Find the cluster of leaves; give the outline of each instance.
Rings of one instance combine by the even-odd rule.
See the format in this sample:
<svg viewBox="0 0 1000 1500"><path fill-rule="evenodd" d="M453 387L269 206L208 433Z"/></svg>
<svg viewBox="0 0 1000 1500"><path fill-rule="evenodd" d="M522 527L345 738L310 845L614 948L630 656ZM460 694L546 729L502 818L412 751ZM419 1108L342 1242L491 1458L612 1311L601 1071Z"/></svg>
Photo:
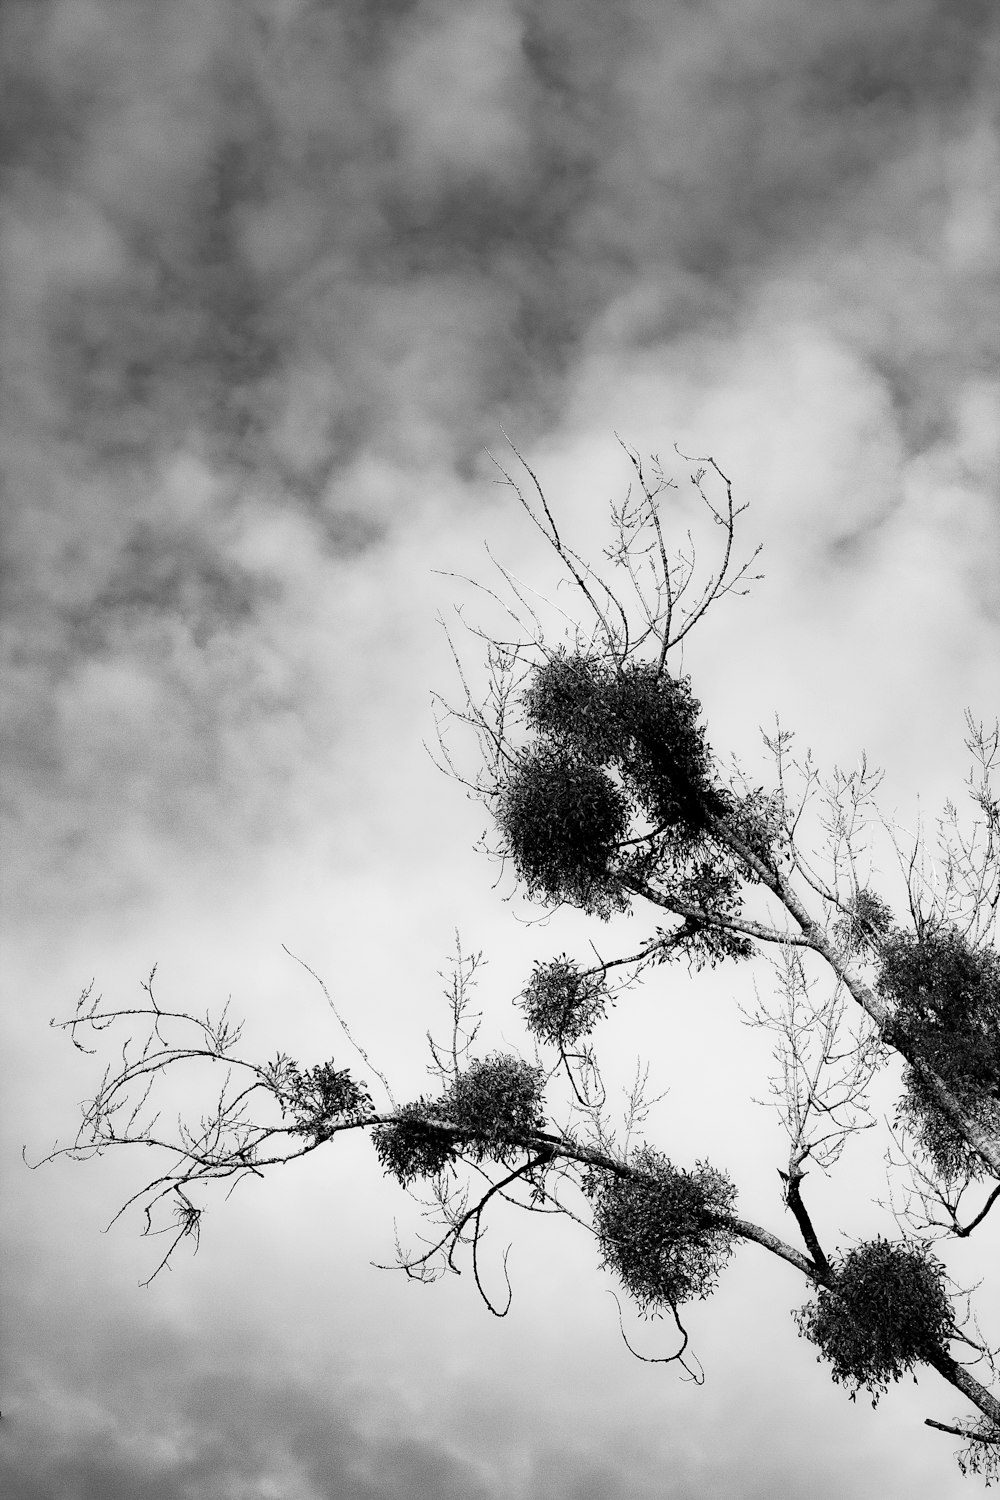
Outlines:
<svg viewBox="0 0 1000 1500"><path fill-rule="evenodd" d="M607 987L602 973L584 972L566 954L548 963L536 962L529 982L521 998L527 1024L532 1033L542 1042L559 1047L571 1046L590 1033L594 1026L605 1014L608 997Z"/></svg>
<svg viewBox="0 0 1000 1500"><path fill-rule="evenodd" d="M586 911L605 916L626 905L622 890L612 871L615 853L628 827L628 804L623 791L606 770L587 761L570 747L545 743L532 747L510 774L498 800L498 822L519 874L532 898L568 902Z"/></svg>
<svg viewBox="0 0 1000 1500"><path fill-rule="evenodd" d="M659 1153L646 1146L637 1152L632 1163L634 1175L599 1174L588 1184L594 1196L594 1227L602 1253L602 1264L613 1270L641 1309L646 1312L673 1307L711 1294L732 1250L733 1234L724 1221L735 1207L736 1189L728 1177L708 1164L699 1161L692 1172L680 1169Z"/></svg>
<svg viewBox="0 0 1000 1500"><path fill-rule="evenodd" d="M439 1122L437 1101L420 1100L398 1107L392 1120L372 1129L372 1140L383 1172L396 1178L405 1189L417 1178L435 1178L457 1159L457 1148L454 1134Z"/></svg>
<svg viewBox="0 0 1000 1500"><path fill-rule="evenodd" d="M488 1156L504 1163L521 1148L516 1139L531 1134L544 1126L543 1099L545 1072L541 1067L509 1054L496 1054L459 1073L446 1096L446 1105L456 1126L470 1137L465 1151L478 1161Z"/></svg>
<svg viewBox="0 0 1000 1500"><path fill-rule="evenodd" d="M288 1057L280 1056L272 1066L270 1086L274 1089L284 1113L294 1116L293 1133L314 1136L320 1140L333 1124L348 1117L357 1118L371 1113L374 1107L366 1085L357 1082L347 1069L338 1069L332 1060L304 1070Z"/></svg>
<svg viewBox="0 0 1000 1500"><path fill-rule="evenodd" d="M946 1289L944 1268L923 1242L889 1242L880 1237L852 1248L834 1267L835 1288L821 1287L815 1299L794 1314L801 1335L813 1342L831 1366L834 1381L849 1386L853 1400L861 1387L870 1391L875 1405L889 1384L944 1347L954 1322Z"/></svg>
<svg viewBox="0 0 1000 1500"><path fill-rule="evenodd" d="M434 1100L421 1099L398 1108L391 1120L374 1128L372 1134L376 1152L384 1171L396 1177L404 1187L418 1177L435 1177L462 1155L480 1163L487 1158L507 1163L523 1148L523 1140L544 1126L543 1104L544 1070L509 1054L495 1054L460 1071L445 1094Z"/></svg>
<svg viewBox="0 0 1000 1500"><path fill-rule="evenodd" d="M712 967L721 960L748 958L755 951L748 937L728 924L727 918L737 919L741 905L740 878L732 867L720 861L717 851L702 845L678 847L668 833L654 850L652 858L668 865L670 870L670 891L673 898L706 914L705 920L689 914L680 930L663 933L662 961L684 952L699 966L707 961ZM664 847L670 843L675 844L671 850Z"/></svg>
<svg viewBox="0 0 1000 1500"><path fill-rule="evenodd" d="M894 932L881 941L879 991L893 1006L892 1040L910 1057L923 1059L943 1079L968 1115L989 1132L1000 1132L1000 956L994 950L972 947L957 929L945 928L914 934ZM911 1066L904 1072L904 1093L898 1112L942 1177L951 1181L964 1174L979 1175L978 1158L948 1118L941 1113L935 1097L919 1070Z"/></svg>
<svg viewBox="0 0 1000 1500"><path fill-rule="evenodd" d="M721 816L729 810L729 800L712 784L711 757L703 727L698 723L701 705L691 692L689 678L674 678L649 663L627 665L616 677L612 720L619 733L618 759L623 778L631 788L653 824L673 830L678 837L695 842L705 833L710 817Z"/></svg>
<svg viewBox="0 0 1000 1500"><path fill-rule="evenodd" d="M527 721L533 729L555 743L568 746L593 763L605 764L616 758L620 745L615 708L616 673L606 661L578 652L570 653L561 649L536 669L522 699Z"/></svg>
<svg viewBox="0 0 1000 1500"><path fill-rule="evenodd" d="M759 789L733 800L729 813L730 824L751 851L767 864L773 867L777 848L788 845L789 835L785 823L785 811L782 794Z"/></svg>
<svg viewBox="0 0 1000 1500"><path fill-rule="evenodd" d="M680 952L687 953L694 965L699 968L707 962L712 968L721 961L750 958L754 952L752 943L745 935L724 926L707 923L688 917L678 932L663 935L665 941L658 961L666 961Z"/></svg>
<svg viewBox="0 0 1000 1500"><path fill-rule="evenodd" d="M892 930L893 922L891 909L876 893L864 888L858 888L849 909L835 924L835 932L838 939L850 953L876 954Z"/></svg>
<svg viewBox="0 0 1000 1500"><path fill-rule="evenodd" d="M712 781L710 752L699 720L700 706L686 678L674 678L659 666L638 662L614 664L598 656L560 651L537 668L522 700L527 724L538 737L510 772L498 795L497 818L519 874L534 897L566 901L603 916L626 903L616 857L634 813L641 813L662 838L656 854L659 860L682 858L703 840L712 818L729 810L729 801Z"/></svg>

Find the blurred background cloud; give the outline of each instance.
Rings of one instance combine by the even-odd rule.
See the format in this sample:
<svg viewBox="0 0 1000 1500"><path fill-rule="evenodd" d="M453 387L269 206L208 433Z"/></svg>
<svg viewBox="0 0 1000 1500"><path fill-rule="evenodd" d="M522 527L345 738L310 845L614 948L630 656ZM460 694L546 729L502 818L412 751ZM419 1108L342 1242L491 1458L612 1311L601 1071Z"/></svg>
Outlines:
<svg viewBox="0 0 1000 1500"><path fill-rule="evenodd" d="M94 1085L44 1025L91 979L120 1002L158 960L173 999L214 1005L232 989L259 1045L321 1059L331 1046L321 1001L279 947L301 951L349 1003L376 1051L419 1091L422 1042L455 926L490 954L489 1011L500 1033L538 946L567 940L518 928L471 849L484 819L426 760L430 687L448 688L450 661L434 619L461 591L431 570L482 575L484 538L526 577L544 565L483 451L511 432L586 545L627 476L614 431L643 450L713 452L753 507L746 534L765 539L767 580L752 600L710 618L689 652L716 745L756 755L756 728L778 709L825 758L853 760L864 746L890 765L889 806L933 805L958 788L962 710L993 716L1000 684L1000 24L990 0L734 0L668 5L645 0L7 0L0 10L2 218L4 905L8 1338L2 1471L7 1495L558 1496L728 1495L945 1496L957 1491L947 1452L911 1427L936 1394L896 1392L876 1417L850 1409L796 1341L781 1275L738 1267L703 1325L715 1385L696 1393L624 1358L588 1245L519 1228L522 1312L495 1326L464 1286L421 1293L369 1268L388 1254L399 1197L350 1149L221 1208L199 1257L139 1295L148 1246L98 1232L130 1181L126 1165L24 1174L17 1152L72 1131L74 1102ZM760 1089L724 983L706 989L705 1016L664 1019L660 992L638 1009L649 1042L712 1050L740 1099ZM717 1094L705 1128L772 1177L780 1146L763 1116L727 1114ZM695 1137L696 1096L679 1087L669 1128Z"/></svg>

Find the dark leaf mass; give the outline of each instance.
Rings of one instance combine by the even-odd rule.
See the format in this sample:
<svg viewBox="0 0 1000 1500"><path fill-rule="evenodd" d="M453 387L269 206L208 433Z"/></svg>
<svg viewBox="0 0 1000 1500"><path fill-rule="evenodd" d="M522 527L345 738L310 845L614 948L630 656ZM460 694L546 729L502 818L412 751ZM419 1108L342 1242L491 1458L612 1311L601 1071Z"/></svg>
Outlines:
<svg viewBox="0 0 1000 1500"><path fill-rule="evenodd" d="M602 977L581 971L574 962L564 955L558 959L547 963L536 963L530 980L522 996L522 1005L529 1030L543 1043L563 1047L574 1044L589 1033L605 1013L607 1001L607 989Z"/></svg>
<svg viewBox="0 0 1000 1500"><path fill-rule="evenodd" d="M372 1130L375 1149L384 1170L406 1185L418 1177L434 1177L463 1156L479 1163L488 1158L505 1163L524 1149L524 1139L543 1126L543 1069L510 1055L498 1054L472 1064L457 1075L447 1093L435 1100L421 1100L400 1107L393 1120Z"/></svg>
<svg viewBox="0 0 1000 1500"><path fill-rule="evenodd" d="M403 1187L409 1186L415 1179L436 1177L456 1161L457 1155L454 1136L435 1121L435 1106L428 1101L420 1100L400 1107L391 1122L374 1127L371 1139L384 1172L395 1177Z"/></svg>
<svg viewBox="0 0 1000 1500"><path fill-rule="evenodd" d="M733 1235L720 1219L733 1212L737 1190L725 1175L706 1163L697 1163L694 1171L685 1171L648 1147L637 1152L631 1165L637 1175L598 1177L594 1182L594 1224L604 1264L615 1272L642 1310L652 1312L708 1296L713 1291L732 1249Z"/></svg>
<svg viewBox="0 0 1000 1500"><path fill-rule="evenodd" d="M633 824L660 841L643 852L684 879L703 884L708 871L727 887L710 893L710 899L734 894L715 860L698 859L712 820L726 812L730 801L713 783L710 752L699 720L700 708L687 680L674 678L650 663L628 662L616 667L594 655L557 653L537 668L522 700L527 724L537 735L508 774L497 799L497 819L508 851L531 896L553 902L564 901L603 916L626 905L621 876L635 874L643 853L618 861L621 845Z"/></svg>
<svg viewBox="0 0 1000 1500"><path fill-rule="evenodd" d="M636 663L621 672L615 696L615 719L620 735L619 763L624 778L653 824L671 828L680 836L695 840L705 832L711 818L727 812L729 801L712 783L710 753L703 728L698 721L702 706L692 694L688 678L673 678L648 663Z"/></svg>
<svg viewBox="0 0 1000 1500"><path fill-rule="evenodd" d="M628 827L628 807L623 791L606 770L587 761L570 748L555 744L542 744L531 749L512 772L499 798L498 821L516 868L531 896L553 902L564 901L604 916L626 904L612 867L616 850Z"/></svg>
<svg viewBox="0 0 1000 1500"><path fill-rule="evenodd" d="M544 1125L543 1104L544 1070L513 1055L496 1054L459 1073L443 1102L456 1126L468 1135L467 1154L480 1161L487 1156L505 1162L521 1148L518 1139L537 1131Z"/></svg>
<svg viewBox="0 0 1000 1500"><path fill-rule="evenodd" d="M979 1125L990 1133L1000 1133L1000 956L993 950L972 948L958 931L945 929L915 935L897 931L882 943L879 991L895 1007L891 1033L905 1047L908 1055L929 1063ZM954 1125L943 1114L932 1091L918 1070L910 1066L904 1073L904 1091L898 1113L942 1177L952 1180L966 1171L979 1176L982 1166Z"/></svg>
<svg viewBox="0 0 1000 1500"><path fill-rule="evenodd" d="M917 1242L893 1243L879 1238L849 1250L835 1268L836 1287L820 1287L816 1299L795 1314L801 1335L813 1342L831 1366L832 1379L851 1388L852 1399L860 1388L868 1389L875 1404L891 1382L896 1382L916 1364L944 1348L952 1323L952 1308L946 1291L944 1268L925 1245Z"/></svg>
<svg viewBox="0 0 1000 1500"><path fill-rule="evenodd" d="M528 724L554 743L568 747L593 765L616 766L635 800L654 824L669 827L693 837L705 829L707 815L720 815L729 803L712 784L710 755L704 731L698 722L701 707L686 678L674 678L653 663L630 661L618 667L581 653L559 653L538 668L523 699Z"/></svg>

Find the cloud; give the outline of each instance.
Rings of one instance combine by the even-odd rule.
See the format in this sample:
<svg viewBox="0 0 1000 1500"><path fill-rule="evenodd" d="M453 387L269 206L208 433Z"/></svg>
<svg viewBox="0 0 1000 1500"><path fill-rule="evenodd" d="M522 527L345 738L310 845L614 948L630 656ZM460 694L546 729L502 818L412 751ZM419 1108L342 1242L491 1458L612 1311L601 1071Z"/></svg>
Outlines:
<svg viewBox="0 0 1000 1500"><path fill-rule="evenodd" d="M5 1440L0 1472L9 1500L27 1500L36 1495L71 1494L80 1499L148 1494L160 1499L281 1494L289 1500L315 1500L332 1494L356 1500L391 1500L395 1497L471 1497L488 1500L498 1492L473 1461L441 1442L412 1432L405 1409L395 1411L396 1429L365 1434L358 1391L342 1379L326 1380L320 1391L288 1374L270 1378L232 1369L161 1330L121 1331L111 1338L92 1328L82 1331L89 1358L71 1358L61 1380L21 1378L4 1418ZM253 1364L267 1366L258 1350Z"/></svg>
<svg viewBox="0 0 1000 1500"><path fill-rule="evenodd" d="M416 6L393 34L385 69L389 113L399 132L400 174L415 201L426 203L453 182L483 181L514 188L527 160L531 140L524 109L528 101L529 82L523 54L520 19L513 6L479 4L458 9L441 0L437 4Z"/></svg>
<svg viewBox="0 0 1000 1500"><path fill-rule="evenodd" d="M51 1293L48 1320L34 1319L32 1348L6 1360L1 1477L10 1500L65 1494L81 1497L150 1494L166 1500L279 1494L291 1500L467 1497L471 1500L578 1500L579 1496L630 1497L771 1494L794 1490L806 1451L819 1496L844 1494L833 1478L836 1437L824 1438L805 1423L800 1441L765 1447L761 1437L785 1414L776 1395L773 1412L764 1402L763 1429L726 1406L722 1390L689 1391L646 1378L631 1364L597 1406L583 1393L604 1358L618 1358L613 1336L588 1343L569 1330L561 1347L524 1357L524 1345L501 1354L483 1325L470 1341L432 1337L422 1350L411 1346L416 1329L397 1320L398 1368L424 1372L405 1387L379 1378L379 1350L344 1349L336 1321L317 1310L331 1344L317 1355L290 1329L278 1337L253 1330L251 1317L237 1333L211 1310L199 1330L178 1327L148 1311L108 1309L99 1318ZM833 1426L868 1459L867 1475L851 1493L867 1500L890 1480L874 1446L879 1425L868 1413L859 1419L841 1397ZM920 1494L915 1464L902 1470ZM460 1367L482 1342L475 1367ZM575 1375L565 1362L572 1348L578 1359Z"/></svg>
<svg viewBox="0 0 1000 1500"><path fill-rule="evenodd" d="M346 627L333 609L326 630L305 629L302 603L341 587L342 565L448 499L450 515L483 505L480 450L503 419L525 444L620 426L638 442L695 433L751 471L762 447L780 445L813 548L862 544L901 507L922 528L927 474L955 494L977 539L962 555L980 559L995 536L997 296L992 271L1000 175L989 91L997 54L996 16L987 4L900 0L880 10L773 1L699 8L418 4L241 6L56 0L3 8L11 158L2 251L9 285L2 339L8 388L8 681L22 857L32 862L38 832L79 886L78 847L106 841L110 806L117 806L122 845L103 862L136 869L149 840L237 842L294 825L297 812L276 815L287 781L325 759L351 711L326 667ZM987 610L996 611L992 573L974 560L971 576Z"/></svg>
<svg viewBox="0 0 1000 1500"><path fill-rule="evenodd" d="M0 1476L10 1500L65 1494L81 1498L149 1494L167 1500L280 1495L289 1500L393 1500L397 1497L485 1500L554 1500L763 1496L798 1492L806 1472L817 1496L873 1500L904 1480L911 1494L940 1494L948 1459L929 1444L885 1457L885 1428L898 1437L919 1400L898 1411L891 1397L878 1416L824 1390L822 1371L800 1380L818 1409L789 1428L780 1367L770 1369L775 1394L740 1404L713 1383L697 1392L640 1376L630 1364L596 1404L586 1392L601 1375L600 1360L619 1358L612 1339L579 1345L577 1371L566 1368L567 1347L526 1363L523 1346L500 1364L486 1335L475 1367L461 1372L435 1342L424 1354L424 1377L405 1390L377 1380L378 1362L332 1347L306 1364L282 1342L250 1333L227 1337L216 1324L209 1339L144 1318L91 1320L69 1310L56 1349L50 1334L21 1367L7 1370ZM765 1358L785 1359L792 1336L782 1344L758 1343L754 1355L730 1350L746 1392Z"/></svg>

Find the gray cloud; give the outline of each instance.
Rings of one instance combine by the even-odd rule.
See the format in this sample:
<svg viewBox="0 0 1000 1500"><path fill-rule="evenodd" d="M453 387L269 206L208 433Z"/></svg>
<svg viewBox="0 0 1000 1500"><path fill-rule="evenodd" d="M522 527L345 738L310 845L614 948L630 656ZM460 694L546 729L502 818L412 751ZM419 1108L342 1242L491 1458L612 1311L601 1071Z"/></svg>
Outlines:
<svg viewBox="0 0 1000 1500"><path fill-rule="evenodd" d="M916 250L948 207L944 174L946 150L988 104L997 35L992 6L972 0L957 6L905 0L872 13L870 6L758 5L751 26L737 6L671 10L635 3L624 8L409 5L243 7L109 4L10 7L7 13L15 117L8 253L38 419L82 450L91 464L117 465L200 438L215 465L273 477L285 499L331 497L328 481L362 448L411 444L413 423L434 428L436 465L473 451L504 410L551 412L560 373L594 318L634 282L659 276L664 306L639 339L660 342L740 308L769 267L814 262L828 237L894 235ZM325 420L296 426L295 402L308 406L311 381L326 387ZM937 267L951 295L974 307L986 293L986 263L972 288ZM884 301L876 264L867 301ZM894 345L893 330L881 327L872 343Z"/></svg>
<svg viewBox="0 0 1000 1500"><path fill-rule="evenodd" d="M352 1500L392 1500L398 1496L487 1499L498 1492L483 1482L472 1463L441 1444L415 1436L367 1438L357 1423L358 1398L286 1379L269 1380L225 1369L197 1369L190 1343L181 1351L157 1340L141 1347L91 1347L96 1362L89 1382L27 1391L5 1416L5 1450L0 1459L0 1477L10 1500L59 1495L81 1500L144 1494L158 1499L282 1494L292 1500L339 1496ZM129 1392L123 1376L135 1382Z"/></svg>
<svg viewBox="0 0 1000 1500"><path fill-rule="evenodd" d="M891 1481L872 1445L872 1422L854 1424L855 1457L867 1457L855 1476L837 1475L833 1441L809 1430L775 1448L746 1414L735 1414L710 1388L698 1396L702 1410L682 1418L676 1392L642 1396L642 1412L625 1412L610 1395L598 1409L571 1401L572 1381L553 1391L530 1391L514 1379L506 1392L488 1388L480 1376L458 1382L447 1368L428 1370L429 1388L410 1397L365 1378L362 1362L333 1353L303 1375L283 1347L244 1337L238 1352L145 1320L106 1318L100 1326L76 1310L63 1309L57 1360L42 1369L38 1358L7 1362L0 1477L9 1500L150 1496L158 1500L200 1500L280 1494L283 1500L532 1500L693 1500L697 1497L794 1494L806 1466L816 1495L874 1500ZM920 1484L915 1465L906 1465L908 1480ZM841 1422L841 1442L852 1430Z"/></svg>
<svg viewBox="0 0 1000 1500"><path fill-rule="evenodd" d="M702 7L417 3L265 4L13 0L2 13L7 180L2 256L9 289L2 327L6 389L8 685L24 858L35 865L40 819L53 849L47 868L81 874L76 848L106 841L110 805L123 839L118 862L169 826L186 847L206 833L224 845L294 825L297 813L279 809L282 781L329 753L345 709L335 681L323 685L330 641L307 636L291 598L304 584L337 590L339 561L373 548L447 480L470 479L501 418L525 441L557 424L580 356L658 357L704 384L779 284L804 316L848 348L884 392L904 451L971 454L974 488L996 483L990 424L1000 322L992 254L998 179L992 104L998 21L986 0L898 0L889 6L767 3ZM245 795L247 759L274 795ZM281 667L260 681L262 639Z"/></svg>

